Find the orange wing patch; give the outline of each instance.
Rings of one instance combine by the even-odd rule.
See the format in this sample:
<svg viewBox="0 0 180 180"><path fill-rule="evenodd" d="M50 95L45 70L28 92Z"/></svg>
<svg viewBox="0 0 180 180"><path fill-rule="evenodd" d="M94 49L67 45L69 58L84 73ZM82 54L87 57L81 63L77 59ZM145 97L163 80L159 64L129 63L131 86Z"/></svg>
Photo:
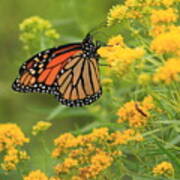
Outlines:
<svg viewBox="0 0 180 180"><path fill-rule="evenodd" d="M59 56L58 56L51 61L47 66L47 68L52 68L59 64L64 62L65 61L70 57L74 55L76 53L80 51L81 50L74 50L76 51L71 51L67 53L63 54Z"/></svg>
<svg viewBox="0 0 180 180"><path fill-rule="evenodd" d="M21 84L26 85L32 85L35 81L35 77L34 77L28 72L27 72L21 77L20 82Z"/></svg>
<svg viewBox="0 0 180 180"><path fill-rule="evenodd" d="M61 71L67 63L68 58L74 55L79 54L80 50L75 50L73 51L68 52L70 53L61 54L63 55L58 56L51 61L49 63L46 68L40 75L38 79L38 82L44 82L46 85L50 85L49 86L53 84L60 70Z"/></svg>

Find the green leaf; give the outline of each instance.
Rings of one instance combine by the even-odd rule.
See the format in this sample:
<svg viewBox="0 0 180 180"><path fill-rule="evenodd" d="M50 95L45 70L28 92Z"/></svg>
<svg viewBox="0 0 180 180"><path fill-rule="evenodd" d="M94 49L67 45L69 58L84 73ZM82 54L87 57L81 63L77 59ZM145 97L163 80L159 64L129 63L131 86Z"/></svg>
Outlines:
<svg viewBox="0 0 180 180"><path fill-rule="evenodd" d="M176 164L179 169L180 169L180 162L177 158L177 157L173 155L175 154L173 154L168 150L163 147L160 143L161 142L158 142L155 138L154 141L157 145L161 151L161 152L165 154L171 159L174 164Z"/></svg>

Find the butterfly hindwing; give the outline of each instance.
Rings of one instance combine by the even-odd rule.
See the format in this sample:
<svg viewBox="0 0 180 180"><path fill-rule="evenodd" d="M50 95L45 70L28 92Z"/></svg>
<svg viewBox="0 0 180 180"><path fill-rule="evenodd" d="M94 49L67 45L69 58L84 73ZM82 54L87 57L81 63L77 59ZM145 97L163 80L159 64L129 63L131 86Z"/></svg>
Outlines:
<svg viewBox="0 0 180 180"><path fill-rule="evenodd" d="M56 95L59 101L63 104L69 106L82 106L90 104L95 101L101 96L102 92L102 90L100 84L99 72L98 68L98 64L97 60L93 58L91 59L85 59L81 57L77 57L77 58L72 59L70 63L69 63L64 66L64 70L62 71L58 80L59 94Z"/></svg>

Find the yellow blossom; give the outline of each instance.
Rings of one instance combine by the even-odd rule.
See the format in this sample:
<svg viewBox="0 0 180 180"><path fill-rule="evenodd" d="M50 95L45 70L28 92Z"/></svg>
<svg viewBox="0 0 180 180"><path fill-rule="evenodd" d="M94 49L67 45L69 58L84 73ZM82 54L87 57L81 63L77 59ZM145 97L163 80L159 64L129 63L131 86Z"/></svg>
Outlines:
<svg viewBox="0 0 180 180"><path fill-rule="evenodd" d="M166 32L167 28L167 26L163 25L154 25L156 26L152 26L152 28L149 34L153 36L157 36L165 32Z"/></svg>
<svg viewBox="0 0 180 180"><path fill-rule="evenodd" d="M85 166L87 167L80 168L80 177L85 178L83 179L87 179L95 177L102 171L109 167L112 163L112 159L111 156L110 156L106 153L102 151L98 153L93 156L92 155L91 161L91 165L89 166Z"/></svg>
<svg viewBox="0 0 180 180"><path fill-rule="evenodd" d="M2 169L7 170L7 171L16 169L16 165L22 160L28 159L29 157L25 151L22 151L20 150L21 148L24 144L25 143L29 142L29 139L25 137L23 133L19 127L15 124L8 123L6 124L0 124L0 154L1 152L4 154L3 158L3 162L0 164L2 168Z"/></svg>
<svg viewBox="0 0 180 180"><path fill-rule="evenodd" d="M61 178L57 177L50 177L49 180L61 180Z"/></svg>
<svg viewBox="0 0 180 180"><path fill-rule="evenodd" d="M177 19L177 15L174 11L174 9L170 8L169 9L163 10L153 10L152 12L151 19L151 23L153 24L162 23L166 23L175 22Z"/></svg>
<svg viewBox="0 0 180 180"><path fill-rule="evenodd" d="M19 27L21 32L20 39L24 44L24 48L27 50L29 50L31 48L36 48L37 44L42 44L46 41L48 40L49 43L59 38L59 34L57 33L55 29L53 29L52 25L49 21L44 19L37 16L33 16L31 17L26 19L21 23ZM41 48L43 47L38 47ZM36 50L37 52L37 49Z"/></svg>
<svg viewBox="0 0 180 180"><path fill-rule="evenodd" d="M127 7L123 5L115 5L117 6L113 6L112 9L111 8L108 14L107 21L107 25L110 26L116 21L120 21L121 20L125 17L127 9Z"/></svg>
<svg viewBox="0 0 180 180"><path fill-rule="evenodd" d="M56 164L55 170L58 174L63 173L68 173L70 169L78 165L78 161L74 159L70 158L68 158L64 160L64 162L57 165Z"/></svg>
<svg viewBox="0 0 180 180"><path fill-rule="evenodd" d="M171 25L157 24L158 25L153 25L152 28L149 33L150 35L155 37L160 35L161 34L174 30L177 30L177 27L175 25Z"/></svg>
<svg viewBox="0 0 180 180"><path fill-rule="evenodd" d="M60 36L56 31L55 29L49 29L51 30L47 30L45 33L46 36L54 39L58 39Z"/></svg>
<svg viewBox="0 0 180 180"><path fill-rule="evenodd" d="M122 35L119 35L115 36L110 39L109 38L108 45L111 46L123 46L121 47L125 46L124 41L124 39Z"/></svg>
<svg viewBox="0 0 180 180"><path fill-rule="evenodd" d="M83 180L85 179L78 176L73 176L71 180Z"/></svg>
<svg viewBox="0 0 180 180"><path fill-rule="evenodd" d="M57 177L50 177L49 180L61 180L61 178Z"/></svg>
<svg viewBox="0 0 180 180"><path fill-rule="evenodd" d="M131 64L136 60L144 56L144 52L145 53L143 48L130 48L126 46L126 47L122 47L122 45L124 46L124 44L122 40L117 42L115 37L115 42L114 39L110 39L110 43L115 45L112 46L102 47L98 50L98 53L103 59L104 57L111 66L111 69L121 75L125 72L127 72L130 67Z"/></svg>
<svg viewBox="0 0 180 180"><path fill-rule="evenodd" d="M156 71L156 72L153 77L153 81L156 82L162 81L166 83L167 84L171 83L173 81L178 81L179 83L180 79L180 58L171 58L167 60L163 66L158 68Z"/></svg>
<svg viewBox="0 0 180 180"><path fill-rule="evenodd" d="M57 157L61 155L60 154L64 151L64 149L75 147L79 145L80 142L81 144L81 140L80 138L76 138L70 133L66 133L62 135L61 135L57 138L54 140L54 144L58 147L53 151L52 155L53 157Z"/></svg>
<svg viewBox="0 0 180 180"><path fill-rule="evenodd" d="M21 146L25 143L29 142L29 139L25 137L23 133L19 127L15 124L8 123L6 124L0 124L0 143L1 151L5 149L7 149L13 146L17 146L17 145Z"/></svg>
<svg viewBox="0 0 180 180"><path fill-rule="evenodd" d="M165 5L163 6L169 7L174 4L177 0L143 0L145 1L139 0L125 0L125 5L128 7L132 7L130 8L135 7L151 7Z"/></svg>
<svg viewBox="0 0 180 180"><path fill-rule="evenodd" d="M23 180L48 180L48 177L40 170L36 170L31 172L29 174L23 178Z"/></svg>
<svg viewBox="0 0 180 180"><path fill-rule="evenodd" d="M34 135L36 135L40 132L45 131L51 127L52 125L52 123L44 121L40 121L38 122L37 123L37 124L33 126L32 133Z"/></svg>
<svg viewBox="0 0 180 180"><path fill-rule="evenodd" d="M145 85L149 83L151 79L151 76L150 75L146 73L143 73L139 75L138 79L138 83L142 85Z"/></svg>
<svg viewBox="0 0 180 180"><path fill-rule="evenodd" d="M162 0L161 3L167 7L168 7L174 4L177 0Z"/></svg>
<svg viewBox="0 0 180 180"><path fill-rule="evenodd" d="M128 7L132 7L137 6L137 0L125 0L125 5Z"/></svg>
<svg viewBox="0 0 180 180"><path fill-rule="evenodd" d="M37 16L33 16L25 20L21 23L19 27L20 27L20 30L25 30L32 27L32 26L36 26L37 29L41 30L48 29L52 27L52 26L49 22L49 21L43 19ZM34 30L35 32L36 30L36 29Z"/></svg>
<svg viewBox="0 0 180 180"><path fill-rule="evenodd" d="M112 84L112 79L108 78L102 80L102 84L105 86L110 86L108 85Z"/></svg>
<svg viewBox="0 0 180 180"><path fill-rule="evenodd" d="M165 162L162 162L154 167L153 170L152 169L154 175L158 175L171 176L174 174L174 170L173 165L169 162L163 161Z"/></svg>
<svg viewBox="0 0 180 180"><path fill-rule="evenodd" d="M103 140L107 138L109 134L108 132L108 128L97 128L99 129L94 129L92 133L90 133L87 137L87 139L91 139L89 140L94 141L98 139L99 140Z"/></svg>
<svg viewBox="0 0 180 180"><path fill-rule="evenodd" d="M99 174L110 166L116 158L121 156L123 152L115 148L120 145L126 144L130 141L134 141L138 142L144 140L140 133L136 132L133 130L128 130L121 132L117 131L110 133L108 128L101 127L95 129L91 132L87 134L83 135L75 136L70 133L66 133L59 136L55 141L56 148L53 152L53 156L62 158L63 160L54 167L57 174L60 176L65 174L70 175L72 171L76 173L70 178L73 180L82 180L90 178L96 178Z"/></svg>
<svg viewBox="0 0 180 180"><path fill-rule="evenodd" d="M122 132L118 131L117 131L111 134L110 138L112 141L111 145L113 146L118 145L126 144L130 141L142 141L143 139L143 138L139 133L135 132L136 131L132 129L128 129Z"/></svg>
<svg viewBox="0 0 180 180"><path fill-rule="evenodd" d="M167 53L173 53L178 55L179 53L180 55L180 35L179 37L180 32L180 28L178 27L174 28L171 31L163 33L159 35L152 41L151 45L151 49L155 51L155 52L160 54Z"/></svg>
<svg viewBox="0 0 180 180"><path fill-rule="evenodd" d="M119 109L117 114L119 117L118 122L121 123L127 121L128 121L129 125L130 126L134 127L138 127L146 125L148 119L150 114L149 115L149 110L153 110L151 109L155 108L153 101L153 98L150 96L149 96L145 98L144 99L142 102L137 102L133 101L127 102L124 106Z"/></svg>

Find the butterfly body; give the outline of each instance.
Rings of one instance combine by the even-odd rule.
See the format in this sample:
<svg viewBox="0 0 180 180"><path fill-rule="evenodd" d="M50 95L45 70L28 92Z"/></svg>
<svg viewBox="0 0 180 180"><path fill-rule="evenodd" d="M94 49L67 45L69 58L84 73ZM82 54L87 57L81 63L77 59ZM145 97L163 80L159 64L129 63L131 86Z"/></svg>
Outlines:
<svg viewBox="0 0 180 180"><path fill-rule="evenodd" d="M97 50L99 46L94 44L90 35L87 35L82 43L74 43L49 49L41 52L37 54L25 62L20 68L19 73L20 77L17 78L13 84L12 87L15 91L27 93L28 92L34 92L47 93L56 96L57 100L63 104L67 106L74 107L82 106L90 104L95 101L100 97L102 93L102 89L100 85L100 81L98 63L99 56L97 54Z"/></svg>

